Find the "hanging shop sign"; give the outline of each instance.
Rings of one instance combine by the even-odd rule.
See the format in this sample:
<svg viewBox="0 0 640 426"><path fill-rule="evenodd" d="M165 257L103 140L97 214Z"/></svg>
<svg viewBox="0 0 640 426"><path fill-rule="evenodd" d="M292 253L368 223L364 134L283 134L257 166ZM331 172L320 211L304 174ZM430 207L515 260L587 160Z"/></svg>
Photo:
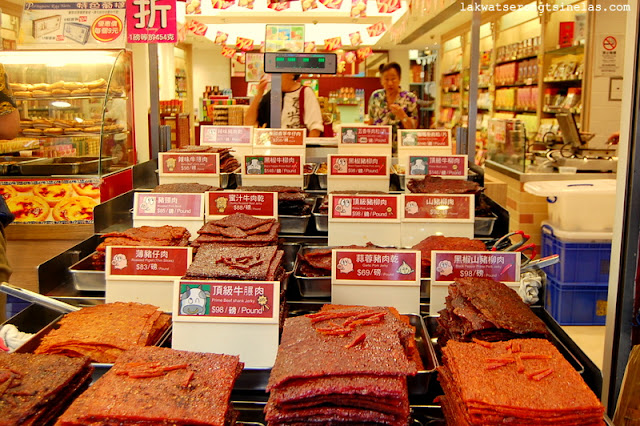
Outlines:
<svg viewBox="0 0 640 426"><path fill-rule="evenodd" d="M266 25L265 48L265 52L277 52L283 49L293 53L299 53L304 52L304 44L305 30L304 25L274 25L270 24Z"/></svg>
<svg viewBox="0 0 640 426"><path fill-rule="evenodd" d="M104 2L100 1L58 2L43 0L25 2L20 30L19 49L60 49L65 50L84 49L121 49L125 47L124 25L126 13L125 8L125 1Z"/></svg>
<svg viewBox="0 0 640 426"><path fill-rule="evenodd" d="M178 38L178 32L176 16L176 0L126 0L126 7L127 31L127 43L176 43Z"/></svg>

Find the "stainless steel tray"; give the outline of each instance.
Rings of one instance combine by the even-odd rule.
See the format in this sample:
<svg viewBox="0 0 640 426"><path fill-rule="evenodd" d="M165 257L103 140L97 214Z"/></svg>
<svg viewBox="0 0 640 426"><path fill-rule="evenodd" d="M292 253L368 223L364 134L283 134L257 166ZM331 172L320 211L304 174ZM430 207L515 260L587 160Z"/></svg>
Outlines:
<svg viewBox="0 0 640 426"><path fill-rule="evenodd" d="M62 175L83 174L90 174L98 172L98 166L101 161L102 169L105 170L112 164L112 158L104 158L101 160L97 157L57 157L55 158L43 158L36 160L23 163L19 165L20 174L26 176Z"/></svg>
<svg viewBox="0 0 640 426"><path fill-rule="evenodd" d="M308 277L300 275L299 270L299 263L297 258L294 270L294 277L298 285L299 291L301 296L315 298L321 297L325 298L331 296L331 276L321 277ZM323 246L305 246L300 249L299 253L303 254L312 249L326 249L329 247Z"/></svg>
<svg viewBox="0 0 640 426"><path fill-rule="evenodd" d="M286 271L293 271L295 267L298 252L302 244L298 243L290 242L286 242L282 244L282 249L284 250L284 254L283 265Z"/></svg>
<svg viewBox="0 0 640 426"><path fill-rule="evenodd" d="M496 215L492 213L492 217L475 217L474 226L474 235L479 236L489 236L492 234L495 223L497 219Z"/></svg>
<svg viewBox="0 0 640 426"><path fill-rule="evenodd" d="M96 270L92 263L92 257L94 253L92 253L79 261L73 265L69 267L69 272L72 278L74 288L79 291L105 291L106 287L105 280L105 270Z"/></svg>
<svg viewBox="0 0 640 426"><path fill-rule="evenodd" d="M303 215L299 216L289 215L279 215L278 220L281 225L280 232L283 233L300 234L304 234L307 228L311 215Z"/></svg>
<svg viewBox="0 0 640 426"><path fill-rule="evenodd" d="M315 227L318 232L328 232L328 214L319 213L319 209L322 203L323 197L317 197L312 210L312 214L314 217Z"/></svg>
<svg viewBox="0 0 640 426"><path fill-rule="evenodd" d="M311 165L312 167L310 172L304 172L303 175L303 189L308 189L311 177L314 174L318 167L318 163L305 163L305 165Z"/></svg>
<svg viewBox="0 0 640 426"><path fill-rule="evenodd" d="M0 175L16 175L20 173L19 165L23 163L35 161L39 160L39 158L27 157L5 156L0 156Z"/></svg>
<svg viewBox="0 0 640 426"><path fill-rule="evenodd" d="M399 173L398 166L396 165L392 165L391 168L391 178L390 176L391 181L396 183L400 191L405 191L406 185L406 174L404 173Z"/></svg>

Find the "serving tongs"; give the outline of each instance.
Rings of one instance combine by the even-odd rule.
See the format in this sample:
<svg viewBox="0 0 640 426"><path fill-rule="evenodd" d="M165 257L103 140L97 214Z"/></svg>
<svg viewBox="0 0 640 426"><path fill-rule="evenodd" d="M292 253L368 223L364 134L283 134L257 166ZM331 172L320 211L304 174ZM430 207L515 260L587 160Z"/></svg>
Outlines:
<svg viewBox="0 0 640 426"><path fill-rule="evenodd" d="M0 292L2 292L26 301L40 305L62 313L67 313L79 310L80 308L58 300L15 286L14 286L5 282L0 283Z"/></svg>

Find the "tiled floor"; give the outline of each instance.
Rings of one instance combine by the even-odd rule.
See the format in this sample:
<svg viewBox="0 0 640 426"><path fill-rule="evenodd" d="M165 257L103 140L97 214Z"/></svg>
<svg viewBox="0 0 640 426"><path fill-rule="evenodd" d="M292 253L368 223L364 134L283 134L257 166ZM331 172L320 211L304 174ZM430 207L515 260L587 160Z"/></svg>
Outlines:
<svg viewBox="0 0 640 426"><path fill-rule="evenodd" d="M563 326L562 328L593 362L601 371L602 369L604 354L605 326Z"/></svg>

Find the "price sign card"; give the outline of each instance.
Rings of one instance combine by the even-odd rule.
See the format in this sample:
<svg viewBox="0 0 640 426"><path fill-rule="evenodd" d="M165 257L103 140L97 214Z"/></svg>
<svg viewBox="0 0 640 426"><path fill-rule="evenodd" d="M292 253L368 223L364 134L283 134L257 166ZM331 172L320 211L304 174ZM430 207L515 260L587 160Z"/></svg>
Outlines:
<svg viewBox="0 0 640 426"><path fill-rule="evenodd" d="M184 275L192 260L192 247L142 246L133 247L129 246L108 246L106 250L105 277L105 298L107 303L118 302L135 302L152 304L159 307L162 311L171 312L173 305L173 287L175 279Z"/></svg>
<svg viewBox="0 0 640 426"><path fill-rule="evenodd" d="M400 218L400 195L351 195L329 194L329 225L328 242L330 246L373 243L378 245L399 247L401 239Z"/></svg>
<svg viewBox="0 0 640 426"><path fill-rule="evenodd" d="M250 146L252 143L252 137L253 127L249 126L216 126L204 125L200 127L200 144L204 145L221 146L225 147L234 146Z"/></svg>
<svg viewBox="0 0 640 426"><path fill-rule="evenodd" d="M235 213L243 213L258 217L269 218L277 218L277 193L273 192L245 192L223 191L206 192L206 214L207 220L212 220Z"/></svg>
<svg viewBox="0 0 640 426"><path fill-rule="evenodd" d="M192 235L197 235L197 231L204 225L204 194L176 193L135 193L134 200L133 223L135 227L144 226L161 226L166 225L186 227Z"/></svg>
<svg viewBox="0 0 640 426"><path fill-rule="evenodd" d="M425 175L438 176L448 178L467 179L467 163L468 157L464 155L438 156L411 155L408 161L408 169L407 171L409 175Z"/></svg>
<svg viewBox="0 0 640 426"><path fill-rule="evenodd" d="M404 194L402 201L402 247L411 247L431 235L444 235L452 237L459 237L474 238L474 217L475 203L473 195L435 194Z"/></svg>
<svg viewBox="0 0 640 426"><path fill-rule="evenodd" d="M403 198L404 212L403 220L407 221L422 222L474 222L474 195L437 194L405 194Z"/></svg>
<svg viewBox="0 0 640 426"><path fill-rule="evenodd" d="M419 251L397 250L367 250L333 249L332 254L332 303L345 304L361 304L375 306L393 306L402 312L414 313L419 311L420 268L421 256Z"/></svg>
<svg viewBox="0 0 640 426"><path fill-rule="evenodd" d="M431 315L444 308L444 302L448 292L448 285L458 278L487 278L502 282L515 289L519 288L520 282L520 271L521 253L517 252L463 252L437 251L431 252L431 281L430 285L431 305Z"/></svg>
<svg viewBox="0 0 640 426"><path fill-rule="evenodd" d="M451 131L448 129L398 129L398 135L399 147L408 148L418 147L422 148L422 152L435 153L428 148L435 148L440 154L442 149L446 149L443 154L451 154L452 147L451 140Z"/></svg>
<svg viewBox="0 0 640 426"><path fill-rule="evenodd" d="M275 361L278 345L280 306L280 283L276 281L218 281L196 280L175 280L174 285L174 292L172 349L240 355L247 368L271 368ZM203 336L215 336L215 338L203 338Z"/></svg>
<svg viewBox="0 0 640 426"><path fill-rule="evenodd" d="M391 126L342 125L341 128L341 134L340 145L361 145L365 148L370 148L375 145L391 146Z"/></svg>
<svg viewBox="0 0 640 426"><path fill-rule="evenodd" d="M328 191L349 190L377 191L388 192L389 186L389 171L390 157L386 155L340 155L328 155Z"/></svg>
<svg viewBox="0 0 640 426"><path fill-rule="evenodd" d="M301 155L253 155L243 157L242 172L242 181L244 186L259 185L273 185L298 186L302 187L303 183L303 171L304 157Z"/></svg>
<svg viewBox="0 0 640 426"><path fill-rule="evenodd" d="M186 176L208 174L213 175L219 174L219 153L172 153L164 152L159 154L159 172L160 176L167 175L171 175Z"/></svg>
<svg viewBox="0 0 640 426"><path fill-rule="evenodd" d="M306 129L272 129L256 128L254 131L253 143L254 147L260 147L289 146L287 147L296 146L304 146L306 133Z"/></svg>

